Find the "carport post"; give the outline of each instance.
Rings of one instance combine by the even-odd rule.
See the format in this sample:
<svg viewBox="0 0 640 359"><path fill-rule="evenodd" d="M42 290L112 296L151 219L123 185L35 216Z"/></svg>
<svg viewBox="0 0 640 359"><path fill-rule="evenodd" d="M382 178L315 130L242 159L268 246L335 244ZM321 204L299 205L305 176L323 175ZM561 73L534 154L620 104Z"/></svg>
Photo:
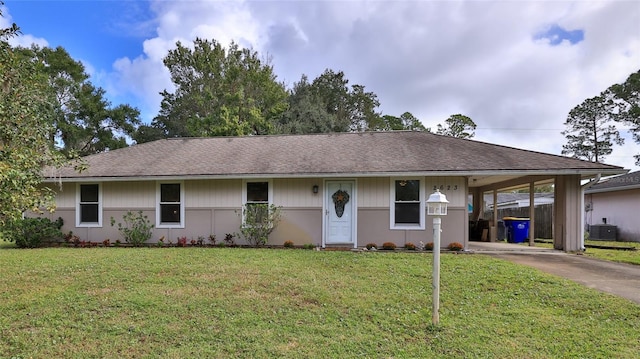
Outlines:
<svg viewBox="0 0 640 359"><path fill-rule="evenodd" d="M429 198L426 202L427 204L427 214L434 216L433 221L433 233L434 237L433 248L433 273L432 278L433 298L432 325L438 325L439 321L439 306L440 274L440 246L441 224L441 220L440 216L447 216L447 203L449 203L445 195L436 190Z"/></svg>

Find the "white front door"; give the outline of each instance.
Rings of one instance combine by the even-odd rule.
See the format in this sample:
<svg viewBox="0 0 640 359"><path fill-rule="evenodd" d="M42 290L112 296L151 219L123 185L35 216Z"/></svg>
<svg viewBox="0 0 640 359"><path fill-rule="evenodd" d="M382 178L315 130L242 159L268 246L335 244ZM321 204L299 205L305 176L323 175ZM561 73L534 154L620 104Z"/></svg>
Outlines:
<svg viewBox="0 0 640 359"><path fill-rule="evenodd" d="M352 244L357 247L355 240L356 210L356 204L355 181L351 180L344 180L342 181L327 181L325 185L326 190L324 203L325 211L325 244Z"/></svg>

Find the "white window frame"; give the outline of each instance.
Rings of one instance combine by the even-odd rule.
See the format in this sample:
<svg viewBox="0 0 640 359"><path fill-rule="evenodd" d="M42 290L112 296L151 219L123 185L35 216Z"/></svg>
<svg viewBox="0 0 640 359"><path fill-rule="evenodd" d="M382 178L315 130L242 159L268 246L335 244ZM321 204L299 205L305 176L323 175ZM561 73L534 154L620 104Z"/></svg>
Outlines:
<svg viewBox="0 0 640 359"><path fill-rule="evenodd" d="M268 199L267 203L270 207L273 203L273 183L272 179L245 179L242 183L242 203L243 209L247 203L247 184L250 183L266 182L268 185ZM244 226L245 221L244 210L243 210L242 217L242 222ZM254 203L259 203L258 201Z"/></svg>
<svg viewBox="0 0 640 359"><path fill-rule="evenodd" d="M184 181L158 181L156 184L156 228L185 228L185 190ZM161 184L180 184L180 223L161 223L161 204L170 204L169 202L165 203L161 203ZM171 204L176 202L170 202Z"/></svg>
<svg viewBox="0 0 640 359"><path fill-rule="evenodd" d="M103 214L103 210L102 187L103 187L102 183L96 182L89 183L77 183L76 188L76 227L81 228L102 227ZM81 202L81 185L98 185L98 222L81 222L81 204L95 204L95 202Z"/></svg>
<svg viewBox="0 0 640 359"><path fill-rule="evenodd" d="M425 230L425 208L426 203L425 186L425 177L415 177L409 176L407 177L392 177L390 180L390 207L389 205L390 213L390 230ZM401 180L416 180L420 181L419 190L420 191L419 196L420 220L419 224L395 224L395 209L396 199L395 182Z"/></svg>

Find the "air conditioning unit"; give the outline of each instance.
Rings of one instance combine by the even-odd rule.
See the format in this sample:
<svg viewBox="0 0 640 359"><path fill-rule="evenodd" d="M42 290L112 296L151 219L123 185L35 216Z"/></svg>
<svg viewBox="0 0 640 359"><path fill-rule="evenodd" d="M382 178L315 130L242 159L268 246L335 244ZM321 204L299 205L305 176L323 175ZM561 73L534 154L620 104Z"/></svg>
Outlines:
<svg viewBox="0 0 640 359"><path fill-rule="evenodd" d="M593 225L589 226L589 239L596 240L600 240L617 241L617 228L615 225L603 224Z"/></svg>

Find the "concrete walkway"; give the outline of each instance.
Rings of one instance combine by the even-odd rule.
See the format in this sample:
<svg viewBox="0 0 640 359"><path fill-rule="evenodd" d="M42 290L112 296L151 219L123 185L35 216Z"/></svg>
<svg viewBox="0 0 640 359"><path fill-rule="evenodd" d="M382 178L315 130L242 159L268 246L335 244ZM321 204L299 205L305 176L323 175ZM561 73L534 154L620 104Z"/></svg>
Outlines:
<svg viewBox="0 0 640 359"><path fill-rule="evenodd" d="M475 253L483 254L536 268L545 272L566 278L591 288L616 295L640 304L640 266L606 261L592 258L583 255L571 254L555 250L503 243L475 242L469 242L469 250Z"/></svg>

